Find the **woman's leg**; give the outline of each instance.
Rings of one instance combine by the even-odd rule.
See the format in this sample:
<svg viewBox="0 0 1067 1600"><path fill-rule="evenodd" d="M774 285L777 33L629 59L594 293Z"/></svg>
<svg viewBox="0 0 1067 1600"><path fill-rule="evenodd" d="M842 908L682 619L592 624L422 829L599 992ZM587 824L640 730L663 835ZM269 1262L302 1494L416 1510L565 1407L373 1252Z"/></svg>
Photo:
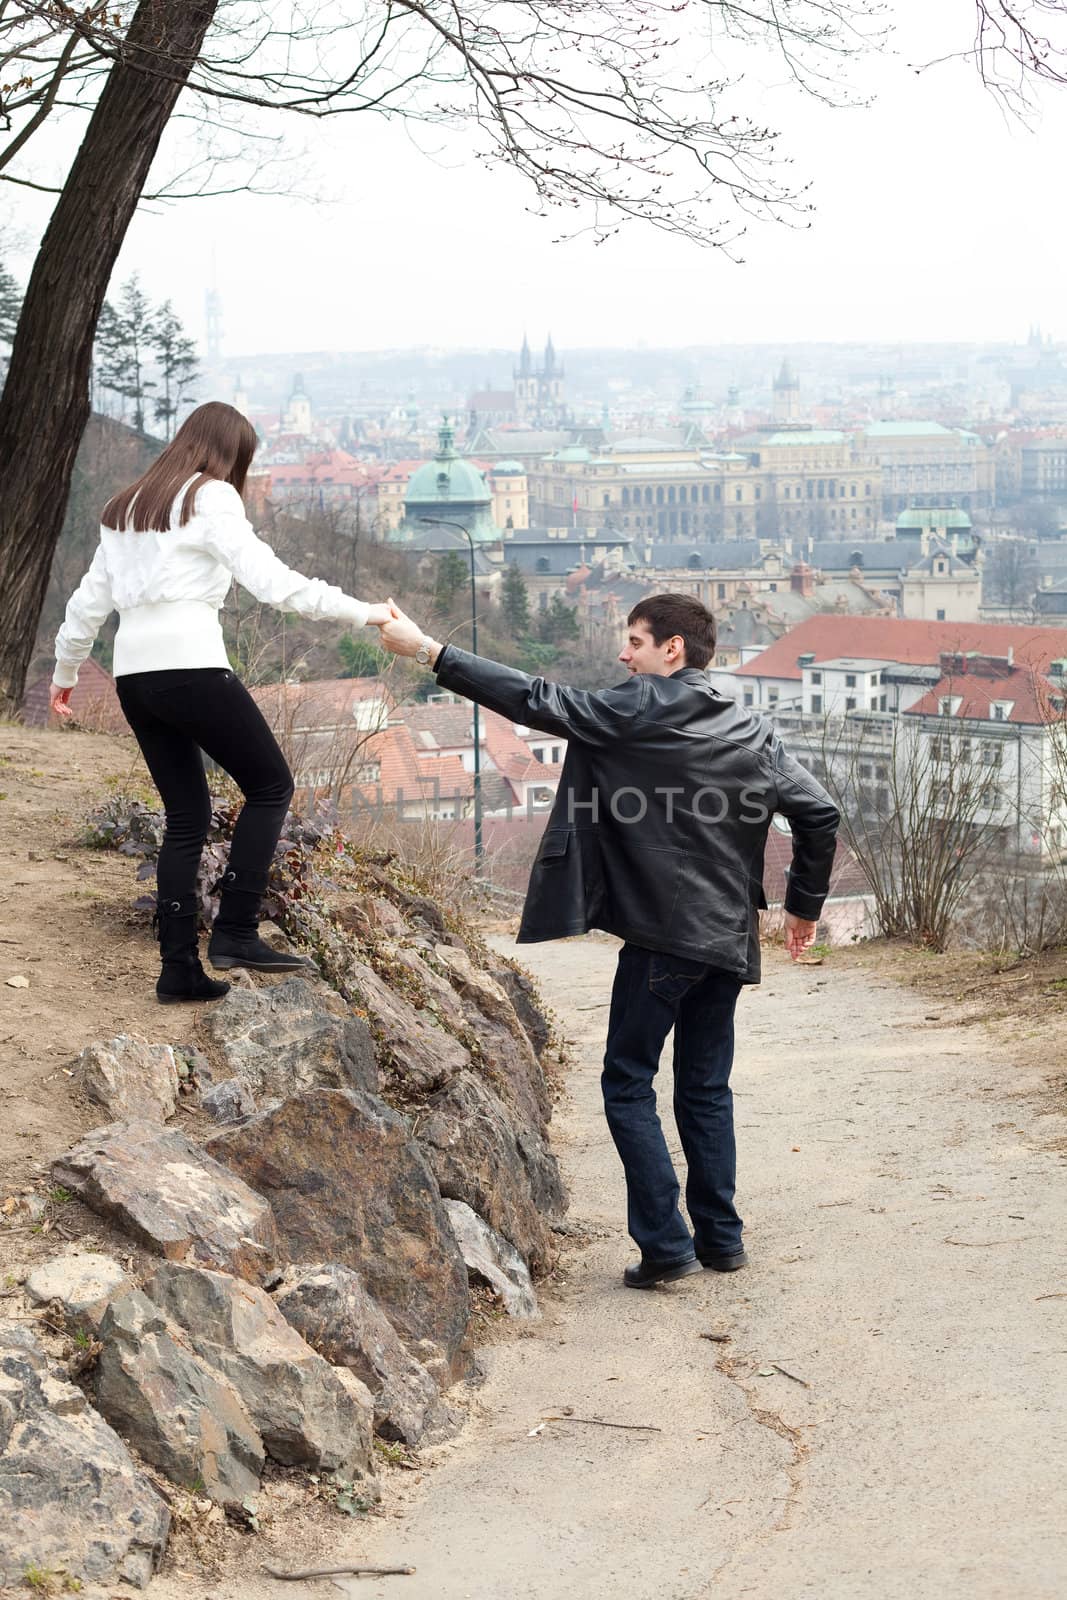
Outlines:
<svg viewBox="0 0 1067 1600"><path fill-rule="evenodd" d="M159 679L167 674L146 673L117 678L116 687L122 708L138 742L150 774L162 798L166 818L164 836L157 865L157 888L160 899L182 899L195 893L198 865L211 821L211 805L200 749L195 740L185 731L164 720L153 710L150 680Z"/></svg>
<svg viewBox="0 0 1067 1600"><path fill-rule="evenodd" d="M216 1000L227 994L230 985L208 978L199 962L196 881L199 863L212 812L200 750L193 739L154 713L149 686L160 674L135 674L115 680L119 698L166 810L164 836L157 864L157 922L162 968L155 990L161 1003Z"/></svg>

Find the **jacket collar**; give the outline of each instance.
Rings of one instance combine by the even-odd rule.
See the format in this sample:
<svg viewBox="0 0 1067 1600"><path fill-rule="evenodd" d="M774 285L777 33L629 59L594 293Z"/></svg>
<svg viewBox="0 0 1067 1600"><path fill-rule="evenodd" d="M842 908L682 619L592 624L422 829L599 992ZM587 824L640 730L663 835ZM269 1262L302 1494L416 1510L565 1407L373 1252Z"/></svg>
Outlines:
<svg viewBox="0 0 1067 1600"><path fill-rule="evenodd" d="M686 667L675 672L670 675L673 680L693 684L697 684L710 687L705 669Z"/></svg>

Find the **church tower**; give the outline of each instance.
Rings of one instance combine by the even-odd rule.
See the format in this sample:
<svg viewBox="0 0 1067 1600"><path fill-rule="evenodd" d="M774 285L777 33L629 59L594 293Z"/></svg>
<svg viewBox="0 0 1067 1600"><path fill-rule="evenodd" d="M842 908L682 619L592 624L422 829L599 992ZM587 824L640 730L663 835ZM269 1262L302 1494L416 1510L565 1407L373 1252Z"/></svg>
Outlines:
<svg viewBox="0 0 1067 1600"><path fill-rule="evenodd" d="M775 421L781 423L791 423L799 420L800 406L800 383L788 360L784 359L773 385L773 416Z"/></svg>
<svg viewBox="0 0 1067 1600"><path fill-rule="evenodd" d="M556 354L551 335L547 338L541 368L534 367L527 337L524 337L518 363L513 372L516 419L524 426L548 428L559 426L565 419L565 407L563 401L563 386L564 370Z"/></svg>

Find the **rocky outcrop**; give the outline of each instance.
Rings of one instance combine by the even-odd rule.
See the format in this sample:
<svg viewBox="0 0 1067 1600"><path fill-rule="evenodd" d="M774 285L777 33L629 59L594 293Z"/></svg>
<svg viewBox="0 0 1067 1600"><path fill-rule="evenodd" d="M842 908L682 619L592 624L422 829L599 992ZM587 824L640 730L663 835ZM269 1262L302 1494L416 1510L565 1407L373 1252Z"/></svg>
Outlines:
<svg viewBox="0 0 1067 1600"><path fill-rule="evenodd" d="M53 1180L80 1197L93 1210L114 1221L149 1248L169 1259L186 1260L228 1271L257 1282L274 1267L277 1241L271 1209L266 1200L180 1133L144 1120L111 1125L93 1132L52 1165Z"/></svg>
<svg viewBox="0 0 1067 1600"><path fill-rule="evenodd" d="M111 1298L133 1285L117 1261L103 1254L69 1248L61 1254L35 1268L26 1281L25 1288L30 1300L39 1305L59 1303L68 1323L96 1330Z"/></svg>
<svg viewBox="0 0 1067 1600"><path fill-rule="evenodd" d="M519 1021L536 1055L540 1059L551 1037L551 1029L547 1018L539 1005L533 983L527 975L502 964L489 969L489 974L499 985L509 997Z"/></svg>
<svg viewBox="0 0 1067 1600"><path fill-rule="evenodd" d="M100 1334L103 1345L96 1368L96 1402L103 1415L144 1457L174 1482L201 1491L224 1505L238 1505L257 1490L265 1458L262 1438L233 1384L191 1353L187 1340L140 1290L132 1290L113 1300L102 1320Z"/></svg>
<svg viewBox="0 0 1067 1600"><path fill-rule="evenodd" d="M179 1091L179 1072L174 1048L169 1044L150 1044L126 1035L87 1045L76 1062L76 1071L89 1098L102 1106L113 1120L143 1118L163 1122L175 1112Z"/></svg>
<svg viewBox="0 0 1067 1600"><path fill-rule="evenodd" d="M257 1108L254 1095L248 1082L241 1074L236 1077L222 1080L204 1091L200 1099L201 1108L217 1123L227 1125L240 1122L254 1114Z"/></svg>
<svg viewBox="0 0 1067 1600"><path fill-rule="evenodd" d="M363 1093L319 1089L292 1096L277 1108L258 1114L242 1126L214 1135L207 1149L271 1202L281 1242L290 1261L312 1263L332 1261L357 1271L404 1341L428 1337L452 1360L459 1351L469 1317L466 1275L433 1178L403 1119L377 1098Z"/></svg>
<svg viewBox="0 0 1067 1600"><path fill-rule="evenodd" d="M160 1267L146 1286L146 1295L185 1333L198 1357L231 1382L260 1433L267 1452L277 1462L336 1472L350 1480L368 1474L371 1465L372 1421L370 1406L360 1406L336 1375L333 1365L306 1342L265 1291L224 1274L168 1262Z"/></svg>
<svg viewBox="0 0 1067 1600"><path fill-rule="evenodd" d="M463 1002L467 1025L478 1039L478 1053L486 1075L520 1120L544 1132L551 1114L551 1102L543 1072L529 1039L505 990L487 973L475 966L464 950L442 943L434 951L435 959L445 967Z"/></svg>
<svg viewBox="0 0 1067 1600"><path fill-rule="evenodd" d="M414 1445L420 1440L438 1396L438 1388L426 1369L405 1350L387 1317L365 1289L359 1274L344 1266L329 1263L289 1269L281 1286L275 1291L278 1309L309 1344L330 1362L353 1372L367 1387L373 1398L375 1430L384 1438Z"/></svg>
<svg viewBox="0 0 1067 1600"><path fill-rule="evenodd" d="M377 1088L377 1067L373 1042L366 1024L352 1013L334 992L297 975L269 987L232 990L221 1002L203 1011L203 1035L230 1077L239 1079L245 1092L253 1096L261 1109L302 1091L316 1087L361 1089L373 1093ZM223 1088L217 1081L216 1094Z"/></svg>
<svg viewBox="0 0 1067 1600"><path fill-rule="evenodd" d="M380 1064L387 1081L407 1096L428 1093L448 1083L458 1072L471 1063L469 1053L463 1044L443 1027L428 1007L419 1008L397 989L392 987L366 963L355 961L349 967L347 977L370 1016L378 1046Z"/></svg>
<svg viewBox="0 0 1067 1600"><path fill-rule="evenodd" d="M468 1072L460 1074L446 1090L433 1097L419 1122L418 1140L444 1197L465 1202L510 1242L536 1273L546 1269L550 1260L550 1222L563 1215L567 1197L555 1158L537 1129L520 1125L497 1094L485 1081Z"/></svg>
<svg viewBox="0 0 1067 1600"><path fill-rule="evenodd" d="M28 1566L64 1572L83 1583L125 1583L144 1589L163 1556L169 1527L169 1513L163 1501L133 1461L123 1441L91 1406L80 1389L51 1373L45 1355L29 1330L9 1324L0 1326L0 1585L22 1585Z"/></svg>
<svg viewBox="0 0 1067 1600"><path fill-rule="evenodd" d="M498 1296L509 1316L526 1319L538 1318L540 1314L529 1273L523 1260L513 1248L464 1202L446 1200L444 1204L465 1262L471 1274L486 1283Z"/></svg>

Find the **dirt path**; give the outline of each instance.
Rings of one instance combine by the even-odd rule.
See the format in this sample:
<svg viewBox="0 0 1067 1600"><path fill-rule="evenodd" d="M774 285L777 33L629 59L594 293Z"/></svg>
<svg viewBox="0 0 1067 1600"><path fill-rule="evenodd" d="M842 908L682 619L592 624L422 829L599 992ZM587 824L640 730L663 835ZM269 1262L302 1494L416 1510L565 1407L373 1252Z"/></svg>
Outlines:
<svg viewBox="0 0 1067 1600"><path fill-rule="evenodd" d="M480 1420L390 1520L358 1546L368 1561L413 1563L415 1577L340 1581L345 1594L408 1600L693 1600L704 1595L861 1600L957 1596L975 1600L1051 1600L1062 1595L1067 1545L1067 1280L1062 1157L1027 1138L1035 1080L974 1051L980 1042L895 985L833 967L795 968L773 960L762 987L743 996L735 1083L750 1270L733 1277L706 1276L646 1295L623 1290L618 1278L630 1252L620 1224L623 1186L599 1107L597 1074L615 946L598 939L521 950L580 1045L581 1062L555 1136L573 1188L573 1217L602 1235L575 1259L572 1277L536 1336L490 1350ZM579 1416L659 1427L657 1434L551 1421L533 1438L529 1431L568 1406ZM1065 1131L1063 1117L1041 1117L1043 1146ZM728 1332L726 1345L701 1339L702 1332Z"/></svg>
<svg viewBox="0 0 1067 1600"><path fill-rule="evenodd" d="M472 1421L457 1441L428 1454L426 1471L389 1473L382 1515L348 1528L332 1513L308 1521L297 1490L273 1527L269 1551L298 1565L356 1560L416 1565L415 1577L281 1586L259 1575L259 1540L213 1581L191 1575L178 1555L150 1590L153 1600L327 1600L339 1591L371 1600L736 1600L1050 1600L1063 1595L1067 1552L1067 1234L1064 1225L1064 1112L1061 978L987 1025L958 1028L952 996L932 1001L890 979L890 959L835 957L823 968L794 968L772 957L763 986L742 997L735 1081L750 1270L640 1295L620 1287L626 1260L621 1174L600 1113L598 1076L615 945L593 938L520 950L578 1045L579 1061L553 1134L573 1191L572 1219L592 1236L587 1247L567 1246L541 1325L482 1352L488 1380L470 1396ZM10 728L0 730L0 977L27 975L30 988L0 987L0 1171L7 1186L39 1180L51 1157L97 1119L72 1090L68 1065L86 1041L126 1030L157 1037L154 951L143 926L127 914L133 875L124 858L70 848L92 798L140 773L132 742ZM28 1265L53 1242L24 1231L0 1236L0 1267ZM651 1426L657 1433L554 1420L570 1407L574 1416Z"/></svg>

